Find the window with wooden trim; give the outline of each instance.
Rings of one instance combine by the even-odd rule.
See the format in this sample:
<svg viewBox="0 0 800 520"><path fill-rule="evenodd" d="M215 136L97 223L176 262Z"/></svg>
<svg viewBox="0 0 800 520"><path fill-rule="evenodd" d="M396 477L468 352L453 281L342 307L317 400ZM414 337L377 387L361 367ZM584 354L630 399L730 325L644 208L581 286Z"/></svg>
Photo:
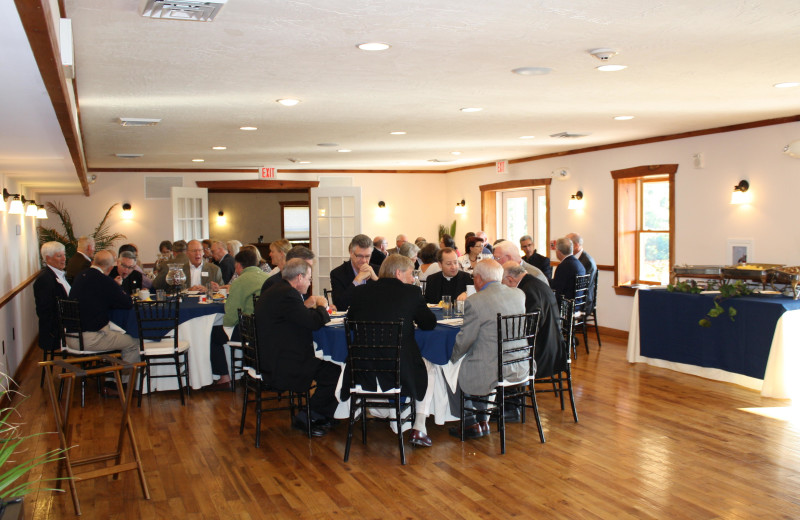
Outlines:
<svg viewBox="0 0 800 520"><path fill-rule="evenodd" d="M304 201L281 201L281 236L287 239L293 244L304 244L309 242L310 236L310 206L308 202Z"/></svg>
<svg viewBox="0 0 800 520"><path fill-rule="evenodd" d="M618 293L632 293L634 286L642 284L660 285L669 283L671 267L674 263L674 229L675 225L674 178L677 168L677 164L643 166L611 172L615 190L615 285Z"/></svg>

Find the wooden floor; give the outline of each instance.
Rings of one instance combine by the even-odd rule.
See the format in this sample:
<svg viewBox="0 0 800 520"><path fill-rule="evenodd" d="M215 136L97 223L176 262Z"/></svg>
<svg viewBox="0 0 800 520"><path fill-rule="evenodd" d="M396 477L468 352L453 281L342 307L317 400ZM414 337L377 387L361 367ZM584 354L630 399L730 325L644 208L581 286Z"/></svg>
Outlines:
<svg viewBox="0 0 800 520"><path fill-rule="evenodd" d="M607 519L680 518L705 519L800 518L800 419L777 419L746 410L789 412L788 402L763 398L755 391L647 366L627 364L623 342L605 337L601 351L592 340L592 354L580 356L574 367L580 423L574 424L569 410L562 412L552 394L539 397L547 444L540 444L534 423L509 425L507 455L500 455L498 434L463 443L449 436L445 426L429 425L433 448L408 450L408 466L400 466L395 439L384 425L374 425L366 448L355 438L349 464L342 462L346 429L342 423L326 437L311 440L289 426L286 412L266 415L261 449L254 448L254 417L249 413L245 435L238 435L241 393L194 392L185 408L174 393L162 393L148 399L133 414L152 498L144 501L134 472L125 473L119 480L101 479L77 484L85 518L163 519L354 518L600 518ZM77 450L107 448L113 441L118 404L89 392L86 409L78 412ZM44 394L39 388L39 368L32 365L23 370L22 391L29 396L20 407L25 432L53 431L54 423ZM26 497L26 519L75 518L69 495L41 491ZM56 446L56 437L48 434L28 444L37 454ZM52 464L43 474L53 477L56 468Z"/></svg>

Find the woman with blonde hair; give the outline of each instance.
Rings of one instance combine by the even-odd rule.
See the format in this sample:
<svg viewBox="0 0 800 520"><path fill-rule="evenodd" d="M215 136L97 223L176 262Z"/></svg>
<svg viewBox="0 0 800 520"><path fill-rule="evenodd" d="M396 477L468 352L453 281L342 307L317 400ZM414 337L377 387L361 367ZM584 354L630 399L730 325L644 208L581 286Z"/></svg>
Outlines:
<svg viewBox="0 0 800 520"><path fill-rule="evenodd" d="M292 247L290 242L287 239L283 238L278 240L271 242L269 247L270 251L269 255L272 263L276 267L271 272L271 276L281 271L286 263L286 255Z"/></svg>

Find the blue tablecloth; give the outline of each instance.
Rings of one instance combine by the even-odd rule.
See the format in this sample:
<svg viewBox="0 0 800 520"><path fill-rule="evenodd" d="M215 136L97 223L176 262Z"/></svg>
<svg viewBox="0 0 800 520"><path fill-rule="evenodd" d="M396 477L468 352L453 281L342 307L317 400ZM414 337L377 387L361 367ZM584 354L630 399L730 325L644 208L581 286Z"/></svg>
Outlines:
<svg viewBox="0 0 800 520"><path fill-rule="evenodd" d="M198 298L190 297L185 297L180 305L179 318L179 323L183 323L192 319L202 316L211 314L224 313L224 303L214 303L202 304L198 303ZM138 338L138 329L135 308L125 310L117 309L110 312L109 317L111 321L126 331L126 333L134 337Z"/></svg>
<svg viewBox="0 0 800 520"><path fill-rule="evenodd" d="M456 336L461 328L447 325L437 324L435 329L428 331L415 329L415 337L420 349L422 356L437 365L444 365L450 360ZM334 361L345 362L347 358L347 345L343 325L326 326L313 333L314 340L325 355L330 356Z"/></svg>
<svg viewBox="0 0 800 520"><path fill-rule="evenodd" d="M775 328L779 318L788 310L800 309L800 302L787 297L754 296L726 299L720 304L727 310L732 305L738 313L733 322L725 315L711 319L711 328L700 327L698 323L714 305L714 295L697 295L656 290L639 291L639 318L641 349L642 356L703 367L719 369L760 379L764 377Z"/></svg>

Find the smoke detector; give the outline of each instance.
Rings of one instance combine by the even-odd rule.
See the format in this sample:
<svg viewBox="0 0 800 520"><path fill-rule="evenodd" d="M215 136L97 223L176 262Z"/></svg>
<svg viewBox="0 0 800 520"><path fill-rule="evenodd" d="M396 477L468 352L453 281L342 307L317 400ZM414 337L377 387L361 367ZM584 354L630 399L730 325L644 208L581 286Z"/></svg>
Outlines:
<svg viewBox="0 0 800 520"><path fill-rule="evenodd" d="M592 55L599 60L604 62L609 60L618 54L617 50L606 48L600 48L587 51Z"/></svg>
<svg viewBox="0 0 800 520"><path fill-rule="evenodd" d="M142 13L143 17L207 22L212 21L227 1L227 0L204 1L180 0L147 0Z"/></svg>
<svg viewBox="0 0 800 520"><path fill-rule="evenodd" d="M551 172L552 176L556 178L558 180L565 180L569 178L570 177L570 173L568 169L566 168L561 168Z"/></svg>

